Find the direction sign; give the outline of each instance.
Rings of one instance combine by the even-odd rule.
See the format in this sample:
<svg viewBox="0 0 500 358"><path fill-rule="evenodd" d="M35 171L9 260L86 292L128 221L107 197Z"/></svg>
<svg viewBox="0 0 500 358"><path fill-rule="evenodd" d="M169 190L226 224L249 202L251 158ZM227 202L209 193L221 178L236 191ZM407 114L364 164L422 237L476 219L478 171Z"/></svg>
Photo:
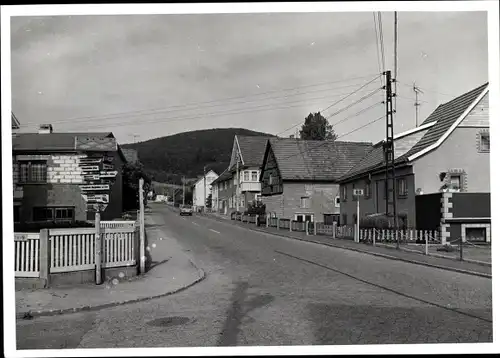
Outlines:
<svg viewBox="0 0 500 358"><path fill-rule="evenodd" d="M79 168L83 169L81 170L86 172L91 171L99 171L99 166L94 166L84 165Z"/></svg>
<svg viewBox="0 0 500 358"><path fill-rule="evenodd" d="M106 170L113 170L114 168L114 166L113 165L107 164L104 163L103 165L103 169Z"/></svg>
<svg viewBox="0 0 500 358"><path fill-rule="evenodd" d="M83 199L87 202L90 203L109 203L109 194L82 194Z"/></svg>
<svg viewBox="0 0 500 358"><path fill-rule="evenodd" d="M83 191L96 191L109 190L110 188L111 187L107 184L105 185L102 184L98 185L81 185L80 188Z"/></svg>
<svg viewBox="0 0 500 358"><path fill-rule="evenodd" d="M79 162L81 163L79 164L98 164L103 160L100 158L80 158Z"/></svg>
<svg viewBox="0 0 500 358"><path fill-rule="evenodd" d="M101 171L100 173L100 177L103 178L113 178L117 176L118 172L119 171L109 171L105 172Z"/></svg>
<svg viewBox="0 0 500 358"><path fill-rule="evenodd" d="M89 203L88 205L87 203L87 207L86 211L89 212L103 212L107 208L107 204L96 204L92 203L92 204Z"/></svg>
<svg viewBox="0 0 500 358"><path fill-rule="evenodd" d="M100 175L84 175L83 178L84 180L89 181L96 181L100 179Z"/></svg>

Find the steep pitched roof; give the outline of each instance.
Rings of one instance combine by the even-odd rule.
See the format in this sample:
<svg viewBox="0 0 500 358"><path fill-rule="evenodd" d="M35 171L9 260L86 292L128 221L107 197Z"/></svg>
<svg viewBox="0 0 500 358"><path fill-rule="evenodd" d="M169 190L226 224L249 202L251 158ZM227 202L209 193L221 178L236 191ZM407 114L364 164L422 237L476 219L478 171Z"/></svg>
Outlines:
<svg viewBox="0 0 500 358"><path fill-rule="evenodd" d="M57 150L70 151L75 149L75 137L78 136L107 137L113 137L112 132L88 133L66 132L67 133L49 133L45 134L31 133L19 133L13 140L13 151L52 151Z"/></svg>
<svg viewBox="0 0 500 358"><path fill-rule="evenodd" d="M11 112L11 128L14 129L19 129L20 127L20 123L19 121L13 112Z"/></svg>
<svg viewBox="0 0 500 358"><path fill-rule="evenodd" d="M229 168L226 168L223 173L216 178L212 183L212 185L223 181L226 180L230 179L232 176L229 170Z"/></svg>
<svg viewBox="0 0 500 358"><path fill-rule="evenodd" d="M276 159L277 165L283 180L320 181L336 181L347 172L364 157L371 148L372 143L360 142L328 141L304 140L285 138L274 138L269 140L270 147Z"/></svg>
<svg viewBox="0 0 500 358"><path fill-rule="evenodd" d="M474 104L478 102L487 89L488 82L448 102L437 107L435 111L416 129L407 135L400 135L395 137L395 165L403 164L415 159L433 146L438 145L439 141L443 141L449 132L471 108ZM373 146L372 150L350 171L339 180L345 181L356 176L368 173L382 168L385 164L382 142Z"/></svg>
<svg viewBox="0 0 500 358"><path fill-rule="evenodd" d="M257 136L241 136L237 135L236 140L239 147L243 163L246 166L261 166L265 151L267 142L268 139L273 137Z"/></svg>

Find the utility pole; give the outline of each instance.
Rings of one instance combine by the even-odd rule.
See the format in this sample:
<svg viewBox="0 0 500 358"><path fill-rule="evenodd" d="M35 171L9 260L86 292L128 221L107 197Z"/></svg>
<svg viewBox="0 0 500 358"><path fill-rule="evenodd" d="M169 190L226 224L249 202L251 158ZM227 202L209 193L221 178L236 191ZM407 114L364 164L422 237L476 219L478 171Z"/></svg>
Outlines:
<svg viewBox="0 0 500 358"><path fill-rule="evenodd" d="M391 71L389 70L384 72L386 79L386 83L385 87L386 91L386 141L384 146L386 167L385 178L386 208L386 216L392 216L392 226L396 236L397 246L399 249L399 239L397 235L398 217L397 218L396 186L394 148L394 137L393 112L394 114L393 105L393 99L394 95L392 91L392 84L394 80L391 77ZM391 173L391 180L389 180L389 173ZM391 189L389 189L389 182L391 182ZM390 206L392 206L392 213L390 210Z"/></svg>
<svg viewBox="0 0 500 358"><path fill-rule="evenodd" d="M96 274L95 281L98 286L102 283L102 241L100 223L100 214L99 209L95 215L95 257L96 270L95 272Z"/></svg>
<svg viewBox="0 0 500 358"><path fill-rule="evenodd" d="M206 166L204 166L203 172L204 178L204 182L203 193L204 201L203 205L204 209L204 212L206 212L206 203L207 199L206 194Z"/></svg>
<svg viewBox="0 0 500 358"><path fill-rule="evenodd" d="M416 111L415 115L416 115L415 119L416 127L418 127L418 107L422 104L418 102L418 97L419 93L423 93L416 85L414 81L413 86L413 90L415 93L415 111Z"/></svg>
<svg viewBox="0 0 500 358"><path fill-rule="evenodd" d="M185 203L185 178L183 175L182 179L183 189L183 194L182 203L184 204L182 204L184 207Z"/></svg>
<svg viewBox="0 0 500 358"><path fill-rule="evenodd" d="M238 212L239 210L239 203L240 205L239 198L240 185L239 174L239 153L237 153L236 171L237 179L236 199L236 208Z"/></svg>
<svg viewBox="0 0 500 358"><path fill-rule="evenodd" d="M395 11L394 14L394 94L398 93L396 92L397 79L397 40L398 20L397 11ZM396 98L394 98L394 112L396 109Z"/></svg>

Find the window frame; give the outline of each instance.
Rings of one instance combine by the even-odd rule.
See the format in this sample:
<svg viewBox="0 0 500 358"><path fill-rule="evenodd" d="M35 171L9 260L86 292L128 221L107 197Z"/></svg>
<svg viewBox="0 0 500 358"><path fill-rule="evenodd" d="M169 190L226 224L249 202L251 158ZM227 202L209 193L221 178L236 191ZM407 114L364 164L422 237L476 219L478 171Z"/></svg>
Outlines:
<svg viewBox="0 0 500 358"><path fill-rule="evenodd" d="M399 177L401 178L397 178L397 183L398 197L400 198L404 198L408 197L409 190L408 189L408 181L406 177ZM403 185L400 184L404 183L403 184ZM403 187L403 191L402 189Z"/></svg>
<svg viewBox="0 0 500 358"><path fill-rule="evenodd" d="M59 207L33 207L33 222L41 223L52 222L56 223L67 222L75 222L75 207L67 206L63 206ZM44 210L48 213L51 212L50 217L45 218L47 219L42 219L36 218L36 210ZM62 212L64 211L68 211L71 213L70 217L62 218L64 217L58 218L58 212Z"/></svg>
<svg viewBox="0 0 500 358"><path fill-rule="evenodd" d="M370 181L366 181L365 183L364 194L365 199L370 199L372 195L372 183Z"/></svg>
<svg viewBox="0 0 500 358"><path fill-rule="evenodd" d="M29 160L25 161L18 161L18 184L47 184L48 171L47 160ZM33 169L35 165L43 165L43 169L42 174L43 179L39 180L33 180L34 175L33 174L34 170ZM23 175L23 169L27 165L26 172L26 179Z"/></svg>
<svg viewBox="0 0 500 358"><path fill-rule="evenodd" d="M243 181L246 182L250 181L250 175L249 171L244 171L243 174Z"/></svg>
<svg viewBox="0 0 500 358"><path fill-rule="evenodd" d="M303 209L310 209L311 207L311 198L308 196L301 196L300 201L300 208ZM304 201L306 204L307 205L303 205Z"/></svg>
<svg viewBox="0 0 500 358"><path fill-rule="evenodd" d="M482 153L490 153L490 133L486 132L481 132L483 133L479 133L479 151ZM488 148L485 148L484 146L484 142L482 141L486 138L487 138Z"/></svg>
<svg viewBox="0 0 500 358"><path fill-rule="evenodd" d="M450 188L460 190L464 189L463 188L463 175L460 173L449 173L449 184ZM458 188L453 188L452 185L452 180L454 177L458 178L459 183Z"/></svg>
<svg viewBox="0 0 500 358"><path fill-rule="evenodd" d="M259 171L251 171L251 181L256 182L258 182L258 177L259 179L258 172ZM254 173L255 175L255 180L254 177Z"/></svg>

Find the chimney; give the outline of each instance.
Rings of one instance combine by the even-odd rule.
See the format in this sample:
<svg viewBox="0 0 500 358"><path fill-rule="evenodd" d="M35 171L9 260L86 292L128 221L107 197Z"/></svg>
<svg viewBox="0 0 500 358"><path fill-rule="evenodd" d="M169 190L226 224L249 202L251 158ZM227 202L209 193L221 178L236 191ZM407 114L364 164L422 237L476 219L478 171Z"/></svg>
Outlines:
<svg viewBox="0 0 500 358"><path fill-rule="evenodd" d="M38 134L48 134L53 133L53 128L51 124L41 124L38 131Z"/></svg>

